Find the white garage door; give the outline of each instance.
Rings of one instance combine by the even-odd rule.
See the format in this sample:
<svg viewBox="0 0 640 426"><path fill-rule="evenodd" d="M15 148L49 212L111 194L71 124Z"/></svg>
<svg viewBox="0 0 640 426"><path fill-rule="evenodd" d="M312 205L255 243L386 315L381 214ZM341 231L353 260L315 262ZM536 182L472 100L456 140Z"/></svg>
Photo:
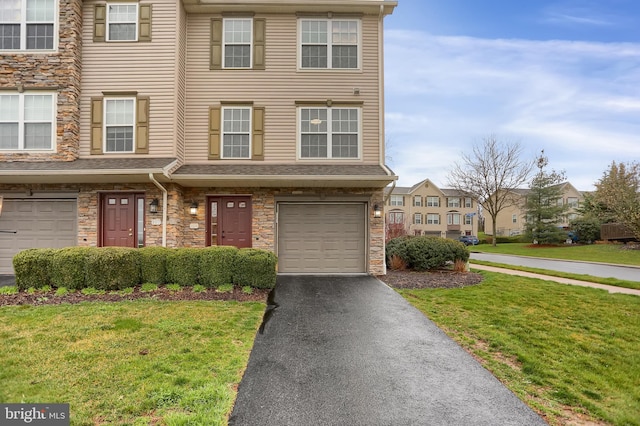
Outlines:
<svg viewBox="0 0 640 426"><path fill-rule="evenodd" d="M278 208L278 272L291 273L366 273L366 211L364 203L341 204L299 204L279 203Z"/></svg>
<svg viewBox="0 0 640 426"><path fill-rule="evenodd" d="M59 248L77 245L77 199L9 199L5 198L0 216L0 240L0 274L13 274L12 259L15 254L22 250L29 248Z"/></svg>

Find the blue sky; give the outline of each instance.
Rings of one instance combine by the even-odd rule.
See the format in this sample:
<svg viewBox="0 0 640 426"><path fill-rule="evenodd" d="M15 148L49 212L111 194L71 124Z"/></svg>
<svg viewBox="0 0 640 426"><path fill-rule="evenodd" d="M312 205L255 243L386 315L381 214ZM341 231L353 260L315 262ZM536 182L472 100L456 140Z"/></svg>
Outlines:
<svg viewBox="0 0 640 426"><path fill-rule="evenodd" d="M385 80L387 163L399 175L398 186L410 186L426 178L445 188L448 173L453 163L491 134L506 142L519 142L524 148L525 158L534 158L543 148L549 159L549 168L566 172L567 180L580 190L591 190L612 161L640 161L640 0L399 0L394 13L385 19Z"/></svg>

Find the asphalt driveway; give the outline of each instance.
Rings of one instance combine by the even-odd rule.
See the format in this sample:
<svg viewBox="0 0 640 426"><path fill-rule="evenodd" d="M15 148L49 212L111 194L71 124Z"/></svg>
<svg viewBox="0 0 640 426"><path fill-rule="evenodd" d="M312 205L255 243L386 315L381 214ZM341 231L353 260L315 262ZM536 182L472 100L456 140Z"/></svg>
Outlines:
<svg viewBox="0 0 640 426"><path fill-rule="evenodd" d="M263 325L255 341L247 369L240 385L236 404L229 421L230 425L517 425L546 425L544 421L421 313L383 283L372 277L279 276Z"/></svg>

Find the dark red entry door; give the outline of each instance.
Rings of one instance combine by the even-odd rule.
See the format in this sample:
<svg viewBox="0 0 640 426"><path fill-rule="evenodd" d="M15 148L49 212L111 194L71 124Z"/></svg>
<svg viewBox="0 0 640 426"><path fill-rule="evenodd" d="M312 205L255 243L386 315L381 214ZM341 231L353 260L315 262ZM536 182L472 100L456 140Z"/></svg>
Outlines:
<svg viewBox="0 0 640 426"><path fill-rule="evenodd" d="M138 194L118 193L111 193L109 194L103 194L101 198L101 246L108 246L137 247L144 245L144 226L137 223L137 214L144 215L143 211L138 212L144 208L144 200L143 196Z"/></svg>
<svg viewBox="0 0 640 426"><path fill-rule="evenodd" d="M209 224L208 245L223 245L234 246L240 248L248 248L252 247L252 218L251 197L245 196L226 196L224 197L213 197L209 198L208 208L209 212Z"/></svg>

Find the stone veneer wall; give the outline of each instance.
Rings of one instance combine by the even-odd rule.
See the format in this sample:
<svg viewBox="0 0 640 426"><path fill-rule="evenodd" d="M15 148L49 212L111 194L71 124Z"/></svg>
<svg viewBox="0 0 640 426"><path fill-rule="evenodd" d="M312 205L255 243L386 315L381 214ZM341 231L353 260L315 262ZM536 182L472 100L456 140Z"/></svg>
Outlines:
<svg viewBox="0 0 640 426"><path fill-rule="evenodd" d="M58 0L59 7L58 30L58 50L50 53L21 51L17 53L0 53L0 90L5 89L20 91L28 91L32 89L49 89L57 92L56 152L47 153L0 153L0 160L25 161L72 161L79 157L79 107L81 66L82 0Z"/></svg>

